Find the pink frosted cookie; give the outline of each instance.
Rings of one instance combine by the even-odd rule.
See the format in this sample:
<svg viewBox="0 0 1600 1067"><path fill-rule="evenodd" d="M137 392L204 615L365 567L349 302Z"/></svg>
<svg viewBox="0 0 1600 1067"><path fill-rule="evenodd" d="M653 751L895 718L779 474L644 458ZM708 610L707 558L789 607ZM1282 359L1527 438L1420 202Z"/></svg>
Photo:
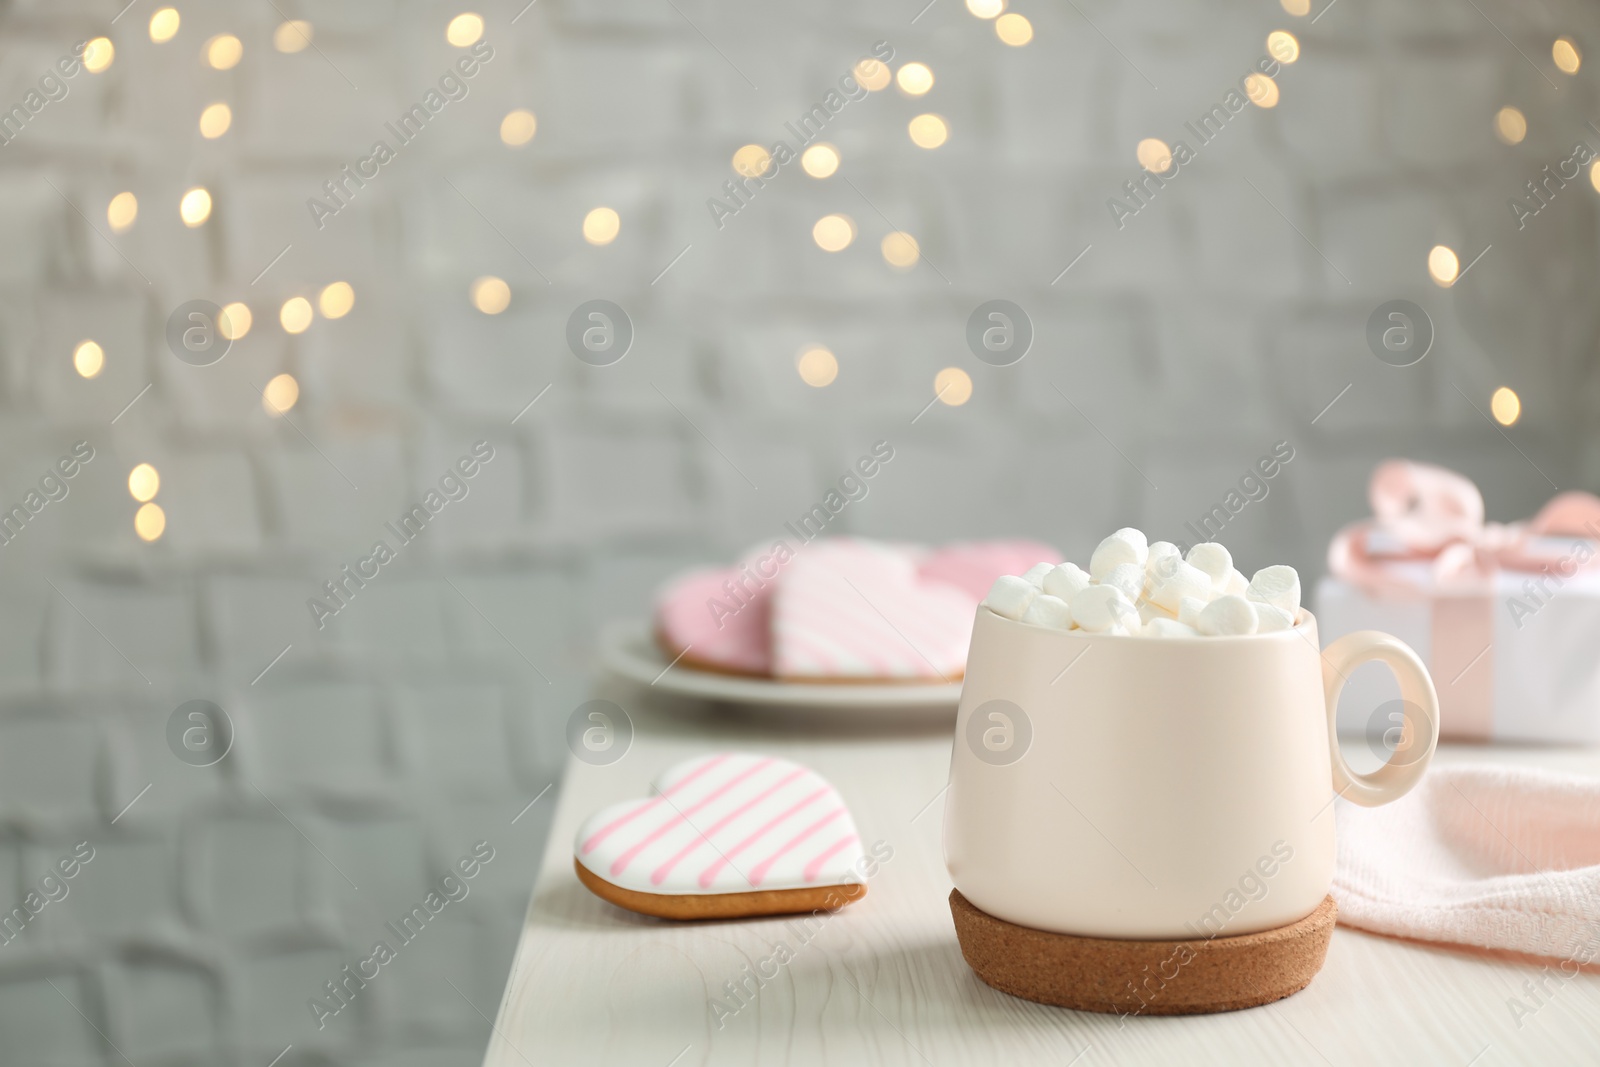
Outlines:
<svg viewBox="0 0 1600 1067"><path fill-rule="evenodd" d="M653 782L653 796L606 807L582 823L574 843L576 875L597 896L630 910L673 919L732 918L837 908L864 895L869 867L851 814L835 788L813 770L789 761L744 753L722 753L686 760L667 769Z"/></svg>
<svg viewBox="0 0 1600 1067"><path fill-rule="evenodd" d="M668 655L690 666L721 672L764 676L772 674L772 662L769 621L772 584L757 586L746 578L742 594L736 582L742 577L743 567L694 570L670 582L658 596L655 623L657 641Z"/></svg>
<svg viewBox="0 0 1600 1067"><path fill-rule="evenodd" d="M926 579L948 582L969 594L975 607L986 596L996 579L1004 575L1020 575L1039 562L1060 563L1063 558L1057 550L1041 543L1025 540L998 540L957 543L931 551L919 565L919 574Z"/></svg>
<svg viewBox="0 0 1600 1067"><path fill-rule="evenodd" d="M872 541L843 538L806 546L787 567L773 597L771 622L774 672L780 678L799 681L955 681L963 675L977 598L947 581L924 579L917 570L922 551Z"/></svg>

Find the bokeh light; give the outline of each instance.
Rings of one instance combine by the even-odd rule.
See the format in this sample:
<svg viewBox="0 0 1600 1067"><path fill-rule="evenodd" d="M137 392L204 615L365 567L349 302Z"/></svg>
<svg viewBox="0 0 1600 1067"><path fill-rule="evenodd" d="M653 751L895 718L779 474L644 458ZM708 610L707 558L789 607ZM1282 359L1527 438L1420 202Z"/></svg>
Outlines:
<svg viewBox="0 0 1600 1067"><path fill-rule="evenodd" d="M500 127L500 136L503 143L509 146L518 147L529 143L534 137L537 130L537 119L532 111L525 109L515 109L508 113L502 120Z"/></svg>
<svg viewBox="0 0 1600 1067"><path fill-rule="evenodd" d="M154 12L149 21L149 36L151 41L155 43L164 43L170 41L179 30L181 19L179 12L173 7L163 7Z"/></svg>
<svg viewBox="0 0 1600 1067"><path fill-rule="evenodd" d="M815 243L823 250L829 252L840 252L851 244L855 235L855 227L850 217L840 214L830 214L819 219L814 225L812 233Z"/></svg>
<svg viewBox="0 0 1600 1067"><path fill-rule="evenodd" d="M896 83L901 90L908 95L917 96L925 94L932 88L934 77L930 67L917 61L902 66L896 74Z"/></svg>
<svg viewBox="0 0 1600 1067"><path fill-rule="evenodd" d="M1031 23L1025 16L1017 13L1008 13L998 17L994 23L996 35L1004 44L1015 47L1022 47L1033 40L1034 32Z"/></svg>
<svg viewBox="0 0 1600 1067"><path fill-rule="evenodd" d="M195 187L185 192L180 202L180 217L187 227L194 228L204 224L210 216L212 208L212 200L208 191L202 187Z"/></svg>
<svg viewBox="0 0 1600 1067"><path fill-rule="evenodd" d="M223 34L212 37L206 44L204 51L205 59L209 66L217 70L229 70L236 66L242 58L243 47L239 38L231 34Z"/></svg>
<svg viewBox="0 0 1600 1067"><path fill-rule="evenodd" d="M594 245L607 245L617 238L620 230L620 217L614 209L601 205L589 211L583 220L582 229L584 239Z"/></svg>
<svg viewBox="0 0 1600 1067"><path fill-rule="evenodd" d="M1515 107L1508 106L1500 108L1495 117L1494 128L1497 137L1503 142L1509 145L1519 144L1527 135L1527 120L1523 112Z"/></svg>
<svg viewBox="0 0 1600 1067"><path fill-rule="evenodd" d="M311 44L314 34L312 23L304 20L289 20L279 24L274 32L273 40L274 48L280 53L291 54L300 52Z"/></svg>
<svg viewBox="0 0 1600 1067"><path fill-rule="evenodd" d="M1292 64L1299 58L1300 50L1297 38L1289 32L1279 30L1270 32L1266 41L1268 52L1281 63Z"/></svg>
<svg viewBox="0 0 1600 1067"><path fill-rule="evenodd" d="M493 315L503 312L509 305L511 294L509 286L503 279L495 276L483 276L476 279L472 284L469 291L470 299L474 307L484 314Z"/></svg>
<svg viewBox="0 0 1600 1067"><path fill-rule="evenodd" d="M827 178L836 172L841 162L840 152L833 145L826 143L818 143L807 148L801 158L801 165L806 174L815 178Z"/></svg>
<svg viewBox="0 0 1600 1067"><path fill-rule="evenodd" d="M227 132L231 125L231 109L227 103L218 102L207 106L202 112L199 122L199 130L205 139L215 139Z"/></svg>
<svg viewBox="0 0 1600 1067"><path fill-rule="evenodd" d="M853 69L853 74L860 85L870 91L880 91L889 85L892 76L886 64L874 58L866 58L857 62Z"/></svg>
<svg viewBox="0 0 1600 1067"><path fill-rule="evenodd" d="M737 174L748 177L759 177L768 171L772 162L771 154L766 148L754 143L742 146L732 155L732 167Z"/></svg>
<svg viewBox="0 0 1600 1067"><path fill-rule="evenodd" d="M107 221L114 232L121 233L133 226L137 218L138 204L135 194L129 191L122 191L113 197L107 206Z"/></svg>
<svg viewBox="0 0 1600 1067"><path fill-rule="evenodd" d="M938 148L947 141L949 133L947 124L941 116L929 112L914 117L908 125L909 136L914 144L925 149Z"/></svg>
<svg viewBox="0 0 1600 1067"><path fill-rule="evenodd" d="M836 379L838 372L838 363L834 354L825 347L817 345L805 348L797 357L797 369L800 377L805 384L817 388L826 387Z"/></svg>
<svg viewBox="0 0 1600 1067"><path fill-rule="evenodd" d="M253 323L253 316L248 306L241 302L233 302L223 306L220 310L217 324L219 332L224 339L232 341L244 337L249 331Z"/></svg>
<svg viewBox="0 0 1600 1067"><path fill-rule="evenodd" d="M128 491L135 501L146 502L151 500L159 493L160 479L158 471L149 463L140 463L131 469L127 482Z"/></svg>
<svg viewBox="0 0 1600 1067"><path fill-rule="evenodd" d="M984 19L994 18L1003 12L1006 5L1004 0L966 0L966 6L970 13L979 18Z"/></svg>
<svg viewBox="0 0 1600 1067"><path fill-rule="evenodd" d="M142 505L135 514L134 523L135 532L143 541L152 542L161 537L166 527L166 519L164 511L159 505L150 502Z"/></svg>
<svg viewBox="0 0 1600 1067"><path fill-rule="evenodd" d="M115 53L114 45L107 37L96 37L88 42L82 55L82 62L85 69L91 73L100 73L110 67L114 59Z"/></svg>
<svg viewBox="0 0 1600 1067"><path fill-rule="evenodd" d="M1310 13L1310 0L1280 0L1281 7L1286 13L1298 17L1302 17Z"/></svg>
<svg viewBox="0 0 1600 1067"><path fill-rule="evenodd" d="M1497 422L1504 426L1510 426L1517 422L1520 416L1522 406L1518 394L1508 387L1503 386L1496 389L1491 396L1490 405L1491 414Z"/></svg>
<svg viewBox="0 0 1600 1067"><path fill-rule="evenodd" d="M1256 72L1247 76L1245 80L1246 93L1251 102L1257 106L1267 109L1275 107L1279 101L1280 95L1276 81L1264 74Z"/></svg>
<svg viewBox="0 0 1600 1067"><path fill-rule="evenodd" d="M959 406L964 404L971 398L973 386L970 376L962 369L955 367L948 367L938 372L934 380L934 390L939 400L948 406Z"/></svg>
<svg viewBox="0 0 1600 1067"><path fill-rule="evenodd" d="M885 236L880 243L881 252L886 262L897 269L906 270L914 267L920 257L920 247L914 237L907 233L895 231Z"/></svg>
<svg viewBox="0 0 1600 1067"><path fill-rule="evenodd" d="M1552 47L1552 58L1558 69L1569 75L1577 73L1581 65L1581 53L1572 39L1564 36L1556 39Z"/></svg>
<svg viewBox="0 0 1600 1067"><path fill-rule="evenodd" d="M1140 141L1136 148L1136 159L1141 167L1154 174L1163 174L1170 170L1173 164L1173 158L1170 147L1162 140L1154 138L1147 138Z"/></svg>
<svg viewBox="0 0 1600 1067"><path fill-rule="evenodd" d="M1448 287L1454 284L1459 274L1460 267L1458 255L1447 246L1437 245L1430 250L1427 263L1429 273L1435 283L1443 287Z"/></svg>
<svg viewBox="0 0 1600 1067"><path fill-rule="evenodd" d="M305 331L312 323L314 316L313 308L309 300L301 296L295 296L286 301L281 307L279 316L281 324L285 331L291 334L299 334Z"/></svg>
<svg viewBox="0 0 1600 1067"><path fill-rule="evenodd" d="M263 390L262 399L263 408L270 416L278 417L295 406L300 392L298 382L291 374L283 373L271 379Z"/></svg>
<svg viewBox="0 0 1600 1067"><path fill-rule="evenodd" d="M89 379L97 377L102 371L104 364L104 355L102 347L94 340L84 340L75 347L72 358L75 370L82 378Z"/></svg>
<svg viewBox="0 0 1600 1067"><path fill-rule="evenodd" d="M336 281L323 288L319 294L318 307L324 317L330 319L338 319L349 313L353 306L355 298L352 285L344 281Z"/></svg>
<svg viewBox="0 0 1600 1067"><path fill-rule="evenodd" d="M451 19L446 28L446 40L453 46L464 48L476 43L482 37L484 26L483 19L478 14L469 12L456 15Z"/></svg>

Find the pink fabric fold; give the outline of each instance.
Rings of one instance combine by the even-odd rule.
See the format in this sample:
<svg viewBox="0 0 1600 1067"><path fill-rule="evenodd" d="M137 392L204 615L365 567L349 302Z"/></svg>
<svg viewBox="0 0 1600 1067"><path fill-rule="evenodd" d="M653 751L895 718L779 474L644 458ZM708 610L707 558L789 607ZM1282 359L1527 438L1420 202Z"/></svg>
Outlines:
<svg viewBox="0 0 1600 1067"><path fill-rule="evenodd" d="M1342 800L1337 802L1337 865L1333 887L1340 923L1382 934L1583 961L1596 958L1600 935L1600 779L1530 768L1489 765L1460 765L1433 768L1414 791L1402 799L1380 808L1363 808Z"/></svg>

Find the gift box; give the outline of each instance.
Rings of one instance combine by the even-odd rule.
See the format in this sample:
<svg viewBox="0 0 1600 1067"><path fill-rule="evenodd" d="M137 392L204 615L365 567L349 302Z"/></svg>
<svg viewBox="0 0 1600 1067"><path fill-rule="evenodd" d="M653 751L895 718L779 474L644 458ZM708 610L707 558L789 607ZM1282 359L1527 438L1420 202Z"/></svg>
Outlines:
<svg viewBox="0 0 1600 1067"><path fill-rule="evenodd" d="M1441 738L1456 740L1600 743L1600 498L1579 491L1560 494L1527 523L1486 523L1481 493L1470 480L1449 470L1405 461L1388 461L1375 470L1369 489L1374 518L1344 528L1329 547L1329 574L1316 588L1316 612L1323 642L1355 630L1375 629L1391 633L1411 646L1428 665L1439 697ZM1339 707L1339 732L1381 737L1401 721L1397 686L1382 668L1368 667L1349 677Z"/></svg>

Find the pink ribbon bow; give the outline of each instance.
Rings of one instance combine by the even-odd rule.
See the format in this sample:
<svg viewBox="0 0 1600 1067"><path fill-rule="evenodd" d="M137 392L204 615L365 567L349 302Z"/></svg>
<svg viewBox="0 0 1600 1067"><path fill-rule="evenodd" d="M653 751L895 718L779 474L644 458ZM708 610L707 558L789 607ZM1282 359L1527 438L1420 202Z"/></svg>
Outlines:
<svg viewBox="0 0 1600 1067"><path fill-rule="evenodd" d="M1483 497L1472 480L1445 468L1403 460L1389 460L1376 467L1368 487L1374 518L1347 525L1332 539L1327 560L1331 574L1358 587L1372 597L1385 599L1427 597L1431 602L1431 646L1427 656L1440 699L1443 732L1451 736L1483 739L1491 736L1493 721L1493 655L1487 655L1494 640L1494 577L1499 570L1513 570L1537 573L1553 569L1563 578L1600 562L1600 553L1579 554L1573 544L1550 544L1547 539L1566 537L1600 540L1600 498L1585 492L1565 492L1552 499L1530 521L1507 524L1485 522Z"/></svg>

